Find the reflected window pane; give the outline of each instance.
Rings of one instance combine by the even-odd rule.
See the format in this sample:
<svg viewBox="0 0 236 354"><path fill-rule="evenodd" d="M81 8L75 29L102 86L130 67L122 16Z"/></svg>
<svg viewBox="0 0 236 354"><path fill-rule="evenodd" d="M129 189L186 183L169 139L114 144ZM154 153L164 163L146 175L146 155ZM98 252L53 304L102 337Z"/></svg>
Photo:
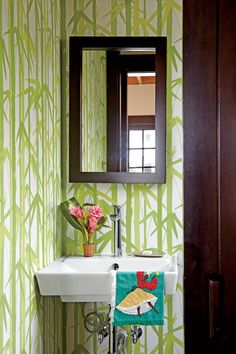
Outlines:
<svg viewBox="0 0 236 354"><path fill-rule="evenodd" d="M155 168L153 167L145 167L143 170L143 172L155 172Z"/></svg>
<svg viewBox="0 0 236 354"><path fill-rule="evenodd" d="M155 166L155 150L153 149L145 149L144 152L144 166Z"/></svg>
<svg viewBox="0 0 236 354"><path fill-rule="evenodd" d="M133 172L138 173L142 172L142 168L129 168L129 172Z"/></svg>
<svg viewBox="0 0 236 354"><path fill-rule="evenodd" d="M132 148L141 148L142 146L142 130L130 130L129 133L129 147Z"/></svg>
<svg viewBox="0 0 236 354"><path fill-rule="evenodd" d="M144 130L144 148L155 148L155 130Z"/></svg>
<svg viewBox="0 0 236 354"><path fill-rule="evenodd" d="M130 150L129 153L129 167L141 167L142 165L142 150Z"/></svg>

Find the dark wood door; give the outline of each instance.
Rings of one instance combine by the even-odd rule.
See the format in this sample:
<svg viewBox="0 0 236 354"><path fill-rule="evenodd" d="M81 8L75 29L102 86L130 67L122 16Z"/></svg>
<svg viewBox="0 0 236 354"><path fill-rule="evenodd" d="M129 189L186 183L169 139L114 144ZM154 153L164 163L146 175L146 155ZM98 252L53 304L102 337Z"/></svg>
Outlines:
<svg viewBox="0 0 236 354"><path fill-rule="evenodd" d="M236 0L184 0L184 174L185 274L184 280L185 290L185 333L186 353L196 354L203 353L236 353Z"/></svg>

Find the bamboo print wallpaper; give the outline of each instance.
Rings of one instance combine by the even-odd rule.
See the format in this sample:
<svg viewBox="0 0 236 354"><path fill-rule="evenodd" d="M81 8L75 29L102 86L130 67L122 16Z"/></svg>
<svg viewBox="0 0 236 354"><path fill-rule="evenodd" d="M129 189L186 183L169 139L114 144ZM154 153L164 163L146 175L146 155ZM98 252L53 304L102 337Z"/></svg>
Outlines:
<svg viewBox="0 0 236 354"><path fill-rule="evenodd" d="M113 203L122 204L122 236L126 252L152 247L171 253L179 253L179 278L177 295L165 299L165 326L144 328L144 333L137 345L132 345L129 335L125 350L127 354L184 353L182 294L183 205L182 168L183 151L182 146L182 0L0 0L0 111L0 322L0 353L12 354L59 353L65 354L100 353L106 352L108 345L106 340L99 348L96 336L85 331L82 320L89 310L107 311L106 304L62 304L58 298L41 298L33 278L34 272L62 254L77 254L82 252L81 236L61 220L58 208L59 202L75 194L80 201L94 201L100 203L109 215ZM68 40L70 35L118 36L135 35L145 36L166 35L168 40L167 87L167 183L162 185L96 184L68 184ZM96 249L98 253L111 253L114 233L110 231L97 234ZM91 95L89 104L98 104ZM130 327L119 329L128 334Z"/></svg>
<svg viewBox="0 0 236 354"><path fill-rule="evenodd" d="M134 346L128 336L125 353L146 353L151 354L160 353L171 354L184 352L182 295L182 264L183 232L182 217L183 213L182 166L183 153L182 144L182 0L135 0L125 1L113 0L109 1L103 0L83 1L62 1L62 14L66 14L62 19L61 31L63 47L62 67L68 69L68 40L70 35L110 36L121 36L132 35L149 36L162 35L167 36L168 44L167 83L167 183L162 185L96 184L68 184L68 151L64 148L63 153L62 180L63 184L63 199L75 194L81 202L88 201L100 203L109 215L112 210L111 205L116 203L122 205L122 237L127 253L136 250L153 247L171 254L178 253L179 277L177 294L172 297L166 297L165 304L165 325L161 327L145 327L140 341ZM100 311L107 311L107 306L99 303L94 305L84 304L66 304L63 313L66 324L66 335L64 339L63 348L66 353L103 353L107 351L108 344L106 340L99 348L96 336L89 333L83 328L83 319L86 313L91 310ZM63 254L74 254L82 252L82 242L79 234L63 222ZM67 143L68 118L68 74L66 70L62 74L63 85L62 94L62 132L63 140ZM96 251L103 254L112 252L113 240L113 231L106 231L97 235L96 244ZM92 91L88 91L90 95L89 100L94 112L100 108ZM129 334L131 329L127 327L119 330ZM97 79L95 75L90 78L88 85Z"/></svg>
<svg viewBox="0 0 236 354"><path fill-rule="evenodd" d="M83 51L82 64L83 62L82 73L82 157L82 170L85 172L106 172L106 157L107 153L106 148L106 73L106 57L104 51Z"/></svg>
<svg viewBox="0 0 236 354"><path fill-rule="evenodd" d="M60 48L60 2L52 0L43 1L1 0L0 5L0 131L0 294L0 354L62 353L62 305L58 298L41 298L34 280L34 272L61 254L61 232L57 229L60 225L57 214L57 206L61 200L60 153Z"/></svg>

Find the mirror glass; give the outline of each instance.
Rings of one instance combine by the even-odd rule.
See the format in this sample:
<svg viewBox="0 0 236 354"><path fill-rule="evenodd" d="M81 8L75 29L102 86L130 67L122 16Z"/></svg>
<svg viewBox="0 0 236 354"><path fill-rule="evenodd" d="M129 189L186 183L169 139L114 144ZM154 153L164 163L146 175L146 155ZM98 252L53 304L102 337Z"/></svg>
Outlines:
<svg viewBox="0 0 236 354"><path fill-rule="evenodd" d="M155 172L155 146L156 148L155 139L155 72L128 72L127 77L127 91L128 135L128 144L127 148L128 156L128 161L127 170L130 172L144 173L142 172Z"/></svg>
<svg viewBox="0 0 236 354"><path fill-rule="evenodd" d="M120 127L119 138L120 150L119 154L121 159L120 164L123 172L143 173L146 172L155 172L155 163L156 159L155 154L156 143L155 122L155 81L156 83L155 71L140 70L132 71L132 65L137 59L145 61L145 55L150 54L155 55L155 50L139 50L128 51L110 51L110 57L116 56L121 64L117 75L119 79L119 114L116 119L120 120L119 127ZM103 50L82 50L82 130L81 134L82 140L82 172L109 172L107 160L107 135L108 119L115 119L112 117L108 117L107 108L107 83L108 79L107 74L107 52ZM117 124L111 128L117 130Z"/></svg>
<svg viewBox="0 0 236 354"><path fill-rule="evenodd" d="M107 172L107 112L106 105L107 99L106 94L107 90L106 85L106 52L98 50L83 50L82 53L82 172Z"/></svg>

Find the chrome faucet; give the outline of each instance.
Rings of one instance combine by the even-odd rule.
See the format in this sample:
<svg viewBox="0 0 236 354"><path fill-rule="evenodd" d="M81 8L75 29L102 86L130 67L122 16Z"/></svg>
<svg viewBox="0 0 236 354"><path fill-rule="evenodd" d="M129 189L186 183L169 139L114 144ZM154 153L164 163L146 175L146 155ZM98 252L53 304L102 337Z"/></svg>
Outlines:
<svg viewBox="0 0 236 354"><path fill-rule="evenodd" d="M118 256L118 257L122 256L121 236L121 211L120 213L121 206L113 205L114 209L114 213L110 215L111 220L114 222L114 256Z"/></svg>

